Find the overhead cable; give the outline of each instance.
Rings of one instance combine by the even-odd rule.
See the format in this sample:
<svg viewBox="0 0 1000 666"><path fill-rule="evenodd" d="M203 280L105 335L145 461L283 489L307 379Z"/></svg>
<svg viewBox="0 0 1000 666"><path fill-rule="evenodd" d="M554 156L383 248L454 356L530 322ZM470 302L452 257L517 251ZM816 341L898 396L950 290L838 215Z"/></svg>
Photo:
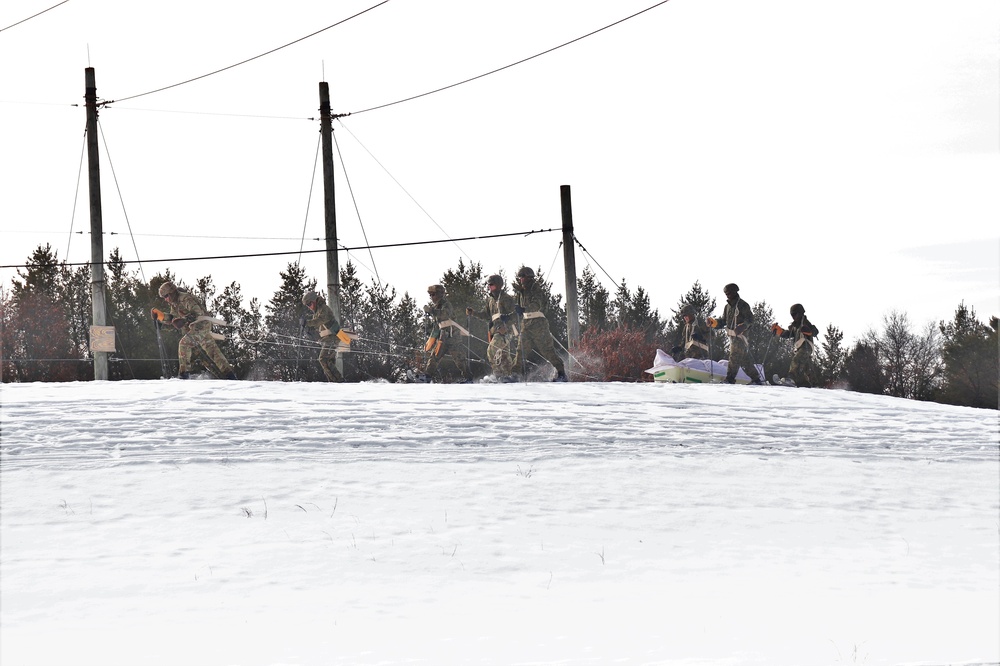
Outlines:
<svg viewBox="0 0 1000 666"><path fill-rule="evenodd" d="M517 236L524 236L563 230L560 228L544 229L467 237L454 239L444 239L352 247L340 246L338 250L347 252L363 250L392 248L476 240L481 240ZM156 263L228 259L253 258L302 254L325 253L328 249L316 249L312 250L241 254L192 257L184 257L160 259L145 259L142 263ZM0 265L0 269L10 269L31 268L36 264L19 264L15 265ZM58 265L68 267L93 265L93 262L77 262L71 263L63 262ZM138 263L134 260L121 260L123 264Z"/></svg>
<svg viewBox="0 0 1000 666"><path fill-rule="evenodd" d="M64 0L44 10L15 23L0 29L0 33L4 31L26 22L62 5L70 0Z"/></svg>
<svg viewBox="0 0 1000 666"><path fill-rule="evenodd" d="M464 80L423 93L380 105L340 115L346 116L355 115L396 105L450 89L511 68L547 54L601 32L638 16L667 3L670 0L663 0L647 8L612 23L554 47L504 66Z"/></svg>
<svg viewBox="0 0 1000 666"><path fill-rule="evenodd" d="M206 78L261 58L303 41L328 30L343 24L389 2L391 0L381 0L383 1L344 19L291 42L244 60L220 69L177 83L141 93L103 102L104 106L115 102L120 102L160 92Z"/></svg>

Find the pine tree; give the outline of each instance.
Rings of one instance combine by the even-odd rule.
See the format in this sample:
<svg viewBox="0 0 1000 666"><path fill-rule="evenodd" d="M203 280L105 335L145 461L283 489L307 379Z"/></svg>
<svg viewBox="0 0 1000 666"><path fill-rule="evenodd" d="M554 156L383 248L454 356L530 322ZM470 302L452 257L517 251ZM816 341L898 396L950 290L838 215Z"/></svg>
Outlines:
<svg viewBox="0 0 1000 666"><path fill-rule="evenodd" d="M817 359L817 368L820 380L820 386L832 387L841 380L847 353L842 345L843 339L843 334L836 326L828 325L822 338Z"/></svg>
<svg viewBox="0 0 1000 666"><path fill-rule="evenodd" d="M951 323L940 322L939 329L944 338L942 346L943 374L943 385L940 398L945 403L976 407L998 409L998 374L1000 362L998 339L998 320L993 316L988 327L978 320L974 309L961 302Z"/></svg>
<svg viewBox="0 0 1000 666"><path fill-rule="evenodd" d="M608 330L609 326L610 297L609 293L597 280L593 272L588 265L583 271L578 284L578 300L580 311L580 328L584 333Z"/></svg>
<svg viewBox="0 0 1000 666"><path fill-rule="evenodd" d="M8 356L13 362L13 375L17 381L74 381L92 377L92 367L84 363L82 342L71 334L79 332L71 321L72 303L68 302L67 280L70 273L67 266L59 264L56 252L48 245L37 247L26 262L25 272L18 268L17 274L21 279L12 279L11 348Z"/></svg>
<svg viewBox="0 0 1000 666"><path fill-rule="evenodd" d="M773 309L764 301L752 305L753 321L747 330L746 335L749 343L750 355L753 364L759 364L764 366L765 379L775 374L786 376L790 361L790 355L787 345L781 344L781 340L775 337L771 328L774 321Z"/></svg>
<svg viewBox="0 0 1000 666"><path fill-rule="evenodd" d="M392 323L392 344L391 351L395 354L403 374L408 369L420 370L423 366L422 349L427 335L421 323L421 312L416 302L407 292L393 310Z"/></svg>
<svg viewBox="0 0 1000 666"><path fill-rule="evenodd" d="M886 382L879 359L879 343L874 333L868 332L862 341L857 342L850 352L846 355L844 366L844 375L851 390L864 393L879 394L885 393L886 387Z"/></svg>
<svg viewBox="0 0 1000 666"><path fill-rule="evenodd" d="M282 284L265 307L265 330L274 340L273 348L264 367L260 369L267 378L285 381L316 380L322 378L322 372L314 358L318 354L316 344L307 344L303 337L304 332L301 320L307 315L308 309L302 303L302 296L306 291L315 290L317 282L315 278L308 278L304 269L299 264L289 263L286 271L280 272Z"/></svg>
<svg viewBox="0 0 1000 666"><path fill-rule="evenodd" d="M487 342L489 321L472 318L466 315L466 308L471 307L478 312L484 310L486 305L486 290L485 285L486 277L483 272L481 264L474 262L467 265L460 258L456 270L448 269L443 276L440 283L445 287L448 299L454 310L454 315L462 326L471 332L470 339L463 339L462 343L468 345L468 354L474 376L482 376L490 370L489 365L486 361Z"/></svg>
<svg viewBox="0 0 1000 666"><path fill-rule="evenodd" d="M232 282L217 296L212 299L211 309L214 314L227 322L226 341L219 342L220 350L234 368L235 373L240 377L250 376L262 352L259 342L262 334L262 323L258 299L251 300L249 309L244 308L240 284Z"/></svg>
<svg viewBox="0 0 1000 666"><path fill-rule="evenodd" d="M106 265L106 304L110 324L115 327L117 353L111 358L109 373L112 379L152 379L160 377L162 373L158 357L155 325L150 315L151 308L158 307L155 302L157 295L133 272L129 272L118 248L114 248Z"/></svg>

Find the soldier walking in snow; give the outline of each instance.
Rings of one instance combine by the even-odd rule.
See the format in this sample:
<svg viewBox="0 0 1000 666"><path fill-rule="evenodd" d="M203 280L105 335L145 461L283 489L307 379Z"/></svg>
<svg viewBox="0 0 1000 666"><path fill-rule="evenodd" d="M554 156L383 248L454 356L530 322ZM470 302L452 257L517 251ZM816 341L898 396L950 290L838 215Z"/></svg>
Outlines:
<svg viewBox="0 0 1000 666"><path fill-rule="evenodd" d="M471 382L472 378L468 363L466 346L461 336L468 336L469 332L454 321L453 308L448 300L444 286L436 284L428 287L428 294L432 302L424 307L424 312L433 319L433 327L424 350L431 352L424 371L427 376L441 379L452 372L444 372L445 368L451 367L467 382Z"/></svg>
<svg viewBox="0 0 1000 666"><path fill-rule="evenodd" d="M201 349L226 380L237 380L235 372L218 347L212 333L212 319L199 299L192 293L178 289L174 283L167 281L160 286L157 294L169 304L169 313L165 313L155 308L151 310L152 317L162 322L170 324L184 333L179 342L178 349L179 371L178 378L187 380L190 376L192 356L196 349Z"/></svg>
<svg viewBox="0 0 1000 666"><path fill-rule="evenodd" d="M494 374L499 381L511 376L513 363L511 344L516 334L516 330L512 321L515 307L512 297L505 291L503 278L499 275L490 275L487 281L488 296L485 311L476 312L472 307L466 309L466 314L481 319L489 319L487 356Z"/></svg>
<svg viewBox="0 0 1000 666"><path fill-rule="evenodd" d="M789 369L789 378L795 386L806 387L812 387L816 376L813 355L815 344L814 340L819 331L805 316L804 307L800 304L793 304L789 310L793 320L786 330L777 323L772 324L772 330L776 336L793 340L794 350Z"/></svg>
<svg viewBox="0 0 1000 666"><path fill-rule="evenodd" d="M729 359L727 372L726 383L734 384L741 366L754 384L760 384L761 380L757 371L752 362L749 350L749 342L745 333L753 321L753 314L750 305L739 297L739 287L733 283L725 285L724 290L727 300L721 321L710 317L706 320L709 327L714 329L723 328L729 338Z"/></svg>
<svg viewBox="0 0 1000 666"><path fill-rule="evenodd" d="M345 381L336 366L336 351L340 339L337 335L341 329L332 309L319 294L314 291L307 291L302 298L302 303L314 314L303 322L306 327L317 329L320 339L320 350L318 359L327 381L339 383Z"/></svg>
<svg viewBox="0 0 1000 666"><path fill-rule="evenodd" d="M534 271L525 265L516 272L517 282L512 285L515 292L515 311L521 320L521 329L519 333L517 352L513 364L515 368L522 369L533 353L552 364L558 373L555 381L567 381L563 361L555 351L550 330L544 312L543 294L536 284Z"/></svg>
<svg viewBox="0 0 1000 666"><path fill-rule="evenodd" d="M678 331L674 346L671 350L671 354L675 361L685 358L694 359L706 359L709 351L708 343L708 331L705 322L698 318L694 307L690 304L686 304L681 310L681 314L684 324Z"/></svg>

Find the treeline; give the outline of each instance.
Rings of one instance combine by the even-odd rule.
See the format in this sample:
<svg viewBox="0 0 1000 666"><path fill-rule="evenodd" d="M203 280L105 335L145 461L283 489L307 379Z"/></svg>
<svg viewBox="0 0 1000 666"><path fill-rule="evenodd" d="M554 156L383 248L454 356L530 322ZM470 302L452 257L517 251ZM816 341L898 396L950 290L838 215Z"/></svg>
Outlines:
<svg viewBox="0 0 1000 666"><path fill-rule="evenodd" d="M323 381L314 341L306 338L299 321L306 312L300 296L318 285L295 263L279 273L281 283L267 303L245 296L235 281L219 290L209 275L188 283L168 270L145 281L127 267L116 248L104 269L108 324L115 326L117 351L110 356L109 374L112 379L151 379L163 376L156 329L149 315L150 308L164 306L156 291L167 279L200 296L209 310L229 323L221 348L241 379L284 381ZM851 346L845 345L841 330L829 323L819 337L815 358L823 386L914 399L997 409L998 405L998 323L996 317L983 324L972 310L959 303L953 318L915 332L905 313L891 312L885 316L880 330L870 330ZM89 339L91 304L89 267L69 268L47 244L34 251L8 289L0 290L0 370L4 382L88 380L93 377ZM643 381L651 378L642 371L651 366L657 349L670 350L683 323L678 313L689 303L701 317L720 313L721 305L697 282L679 298L672 314L661 316L642 287L630 289L624 280L611 294L587 267L578 282L581 341L569 366L573 381ZM347 381L382 380L398 382L423 366L427 323L419 301L388 286L361 282L352 263L345 264L340 275L342 325L358 335L345 359ZM773 336L769 325L789 319L784 307L777 314L763 301L753 304L754 324L747 333L753 358L764 366L766 376L788 374L792 345ZM485 277L481 264L459 261L456 268L445 271L437 282L444 285L456 313L485 307ZM567 314L561 298L539 268L535 274L548 302L546 317L558 349L567 356ZM488 375L486 322L470 319L460 322L473 333L468 342L473 375ZM165 328L159 334L170 359L168 373L176 374L177 332ZM716 361L727 357L726 335L712 331L709 354Z"/></svg>

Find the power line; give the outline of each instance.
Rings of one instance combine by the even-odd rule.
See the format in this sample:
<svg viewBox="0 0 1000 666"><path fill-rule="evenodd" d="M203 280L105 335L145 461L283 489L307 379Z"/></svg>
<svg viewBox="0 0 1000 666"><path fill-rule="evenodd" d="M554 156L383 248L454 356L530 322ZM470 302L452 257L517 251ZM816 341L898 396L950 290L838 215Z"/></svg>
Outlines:
<svg viewBox="0 0 1000 666"><path fill-rule="evenodd" d="M363 250L382 249L476 240L484 240L516 236L524 236L555 231L561 231L561 228L544 229L451 239L443 239L351 247L341 246L338 250L347 252ZM142 263L156 263L247 258L255 258L327 252L327 248L314 250L301 250L277 252L189 257L184 257L160 259L145 259ZM0 269L32 268L36 264L19 264L17 265L0 265ZM78 266L91 266L94 262L76 262L72 263L62 262L59 266L73 267ZM138 260L122 260L121 263L126 264L138 263Z"/></svg>
<svg viewBox="0 0 1000 666"><path fill-rule="evenodd" d="M0 32L4 31L21 24L26 22L62 5L70 0L64 0L44 10L15 23L0 29Z"/></svg>
<svg viewBox="0 0 1000 666"><path fill-rule="evenodd" d="M663 0L647 8L593 31L554 47L504 66L470 78L430 91L388 103L341 115L347 116L354 115L380 109L410 101L459 86L511 68L547 54L601 32L647 12L668 2L670 0Z"/></svg>
<svg viewBox="0 0 1000 666"><path fill-rule="evenodd" d="M260 54L220 69L177 83L134 95L103 102L104 106L116 102L120 102L160 92L206 78L261 58L298 43L349 21L389 2L389 0L381 0L383 1L344 19L293 41Z"/></svg>

